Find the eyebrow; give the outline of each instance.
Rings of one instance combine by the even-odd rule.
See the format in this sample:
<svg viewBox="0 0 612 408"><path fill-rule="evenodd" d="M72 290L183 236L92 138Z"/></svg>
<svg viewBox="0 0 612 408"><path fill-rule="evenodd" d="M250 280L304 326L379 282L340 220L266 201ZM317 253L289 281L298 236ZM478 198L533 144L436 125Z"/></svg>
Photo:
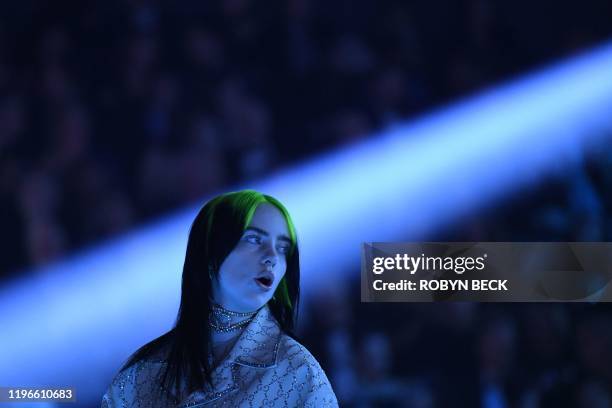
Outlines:
<svg viewBox="0 0 612 408"><path fill-rule="evenodd" d="M246 228L245 232L249 230L251 230L259 233L265 236L269 236L270 234L266 231L260 228L251 226ZM279 235L278 238L279 240L283 240L289 242L287 243L291 243L291 242L290 238L285 235Z"/></svg>

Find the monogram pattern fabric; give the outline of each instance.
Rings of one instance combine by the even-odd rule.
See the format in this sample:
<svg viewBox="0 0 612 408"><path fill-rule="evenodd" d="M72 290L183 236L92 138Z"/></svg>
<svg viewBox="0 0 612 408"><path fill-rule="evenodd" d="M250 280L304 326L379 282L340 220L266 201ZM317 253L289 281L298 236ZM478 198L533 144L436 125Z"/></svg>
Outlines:
<svg viewBox="0 0 612 408"><path fill-rule="evenodd" d="M173 407L181 408L200 407L338 407L337 401L328 379L319 364L306 348L282 332L267 306L262 308L241 334L226 358L212 371L212 386L207 384L205 388L194 392L184 398L167 398L160 391L160 376L166 363L163 359L155 358L140 361L117 374L103 397L102 408L150 408Z"/></svg>

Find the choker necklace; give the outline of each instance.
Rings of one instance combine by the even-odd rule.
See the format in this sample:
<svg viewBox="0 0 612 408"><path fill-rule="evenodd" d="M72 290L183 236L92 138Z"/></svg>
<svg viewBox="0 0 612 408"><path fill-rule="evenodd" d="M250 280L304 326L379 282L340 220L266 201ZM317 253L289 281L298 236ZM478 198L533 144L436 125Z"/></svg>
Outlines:
<svg viewBox="0 0 612 408"><path fill-rule="evenodd" d="M251 322L257 312L236 312L228 310L217 304L213 304L209 322L210 327L218 332L228 332L242 328ZM247 317L245 319L233 324L231 322L233 317Z"/></svg>

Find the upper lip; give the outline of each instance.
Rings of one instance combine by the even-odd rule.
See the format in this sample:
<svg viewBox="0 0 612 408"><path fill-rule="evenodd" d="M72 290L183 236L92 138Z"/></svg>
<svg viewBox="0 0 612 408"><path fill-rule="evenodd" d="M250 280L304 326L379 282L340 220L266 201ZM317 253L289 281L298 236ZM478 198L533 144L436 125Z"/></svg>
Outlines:
<svg viewBox="0 0 612 408"><path fill-rule="evenodd" d="M264 279L268 279L270 283L269 286L271 286L274 281L274 275L271 271L267 270L265 270L259 274L255 277L256 280L264 278Z"/></svg>

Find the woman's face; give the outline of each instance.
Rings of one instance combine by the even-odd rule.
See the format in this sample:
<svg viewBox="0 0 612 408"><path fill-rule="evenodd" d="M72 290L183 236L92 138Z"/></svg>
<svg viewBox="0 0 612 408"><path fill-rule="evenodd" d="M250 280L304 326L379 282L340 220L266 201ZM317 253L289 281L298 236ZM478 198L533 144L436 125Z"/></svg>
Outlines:
<svg viewBox="0 0 612 408"><path fill-rule="evenodd" d="M213 280L213 296L215 301L226 309L239 312L249 312L257 310L270 300L286 271L288 253L291 247L291 243L287 224L281 212L273 205L266 203L262 203L256 209L249 225L242 235L237 245L221 264L217 280Z"/></svg>

